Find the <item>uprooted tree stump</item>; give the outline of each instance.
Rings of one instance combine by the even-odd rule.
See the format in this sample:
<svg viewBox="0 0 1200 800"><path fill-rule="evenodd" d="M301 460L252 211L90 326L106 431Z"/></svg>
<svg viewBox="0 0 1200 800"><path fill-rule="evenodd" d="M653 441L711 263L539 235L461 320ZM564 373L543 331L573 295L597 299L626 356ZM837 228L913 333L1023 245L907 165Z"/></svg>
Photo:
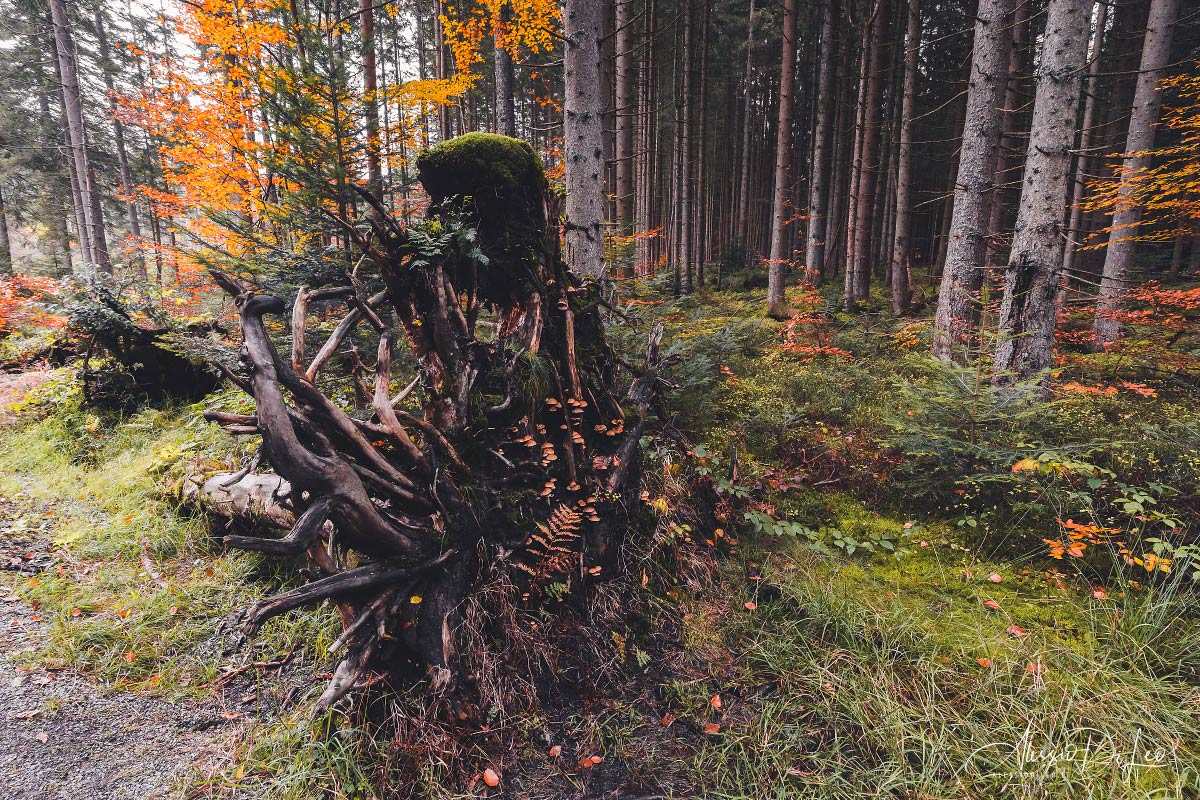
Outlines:
<svg viewBox="0 0 1200 800"><path fill-rule="evenodd" d="M152 321L138 322L129 308L104 287L93 287L93 297L70 305L69 336L82 343L83 355L80 373L84 401L93 406L115 410L129 410L143 402L160 403L171 399L197 401L212 392L221 381L220 373L200 360L189 357L177 349L172 342L172 329L166 325L155 325ZM178 332L195 337L220 331L219 325L198 323Z"/></svg>
<svg viewBox="0 0 1200 800"><path fill-rule="evenodd" d="M433 692L451 692L460 682L455 630L466 598L498 574L521 588L521 602L540 603L550 583L571 597L620 569L619 554L639 492L640 438L657 414L656 369L661 328L652 332L642 368L622 363L605 339L598 286L583 284L568 272L559 255L557 228L548 218L549 195L540 163L527 143L499 136L474 133L437 146L419 160L420 177L433 200L428 220L406 229L377 205L371 232L348 228L367 262L378 269L379 292L352 271L343 285L302 288L292 305L219 271L212 276L237 301L243 340L240 369L227 374L255 399L256 414L243 416L211 411L207 417L233 433L262 436L261 457L281 479L295 524L284 537L227 536L227 546L279 555L308 554L322 576L297 589L260 602L244 613L243 632L250 636L276 614L329 599L337 603L345 627L333 650L346 652L315 708L322 713L362 682L412 661L425 666ZM356 329L378 344L368 413L342 407L318 387L318 375ZM305 351L306 318L315 303L345 303L346 315L314 356ZM291 353L282 356L267 331L270 316L284 318L291 331ZM393 376L393 349L404 340L418 365L414 376ZM419 388L424 399L418 412L404 409ZM240 474L221 480L218 491L244 477Z"/></svg>

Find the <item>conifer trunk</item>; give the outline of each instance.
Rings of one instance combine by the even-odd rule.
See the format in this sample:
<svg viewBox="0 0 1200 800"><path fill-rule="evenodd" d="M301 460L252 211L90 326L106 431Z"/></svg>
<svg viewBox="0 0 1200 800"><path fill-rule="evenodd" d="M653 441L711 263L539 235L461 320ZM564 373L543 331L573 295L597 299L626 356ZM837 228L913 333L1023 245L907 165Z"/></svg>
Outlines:
<svg viewBox="0 0 1200 800"><path fill-rule="evenodd" d="M1178 0L1152 0L1144 41L1141 61L1129 124L1116 211L1113 215L1093 329L1096 344L1101 347L1113 344L1119 336L1121 328L1120 313L1124 306L1123 296L1132 278L1137 229L1140 222L1142 209L1132 198L1133 187L1128 178L1149 166L1150 159L1146 152L1154 146L1155 129L1161 109L1162 99L1158 86L1169 59L1172 30L1178 11Z"/></svg>
<svg viewBox="0 0 1200 800"><path fill-rule="evenodd" d="M601 279L604 275L603 232L605 198L601 86L599 73L600 57L600 4L592 0L567 0L564 11L565 49L564 61L565 71L564 121L565 143L565 241L567 266L578 275Z"/></svg>
<svg viewBox="0 0 1200 800"><path fill-rule="evenodd" d="M975 26L973 54L956 182L952 218L935 321L932 353L939 358L950 359L974 337L979 316L978 297L984 278L984 262L989 209L1002 118L1000 106L1005 88L1011 39L1008 26L1013 6L1012 0L980 0Z"/></svg>
<svg viewBox="0 0 1200 800"><path fill-rule="evenodd" d="M767 314L776 319L785 318L788 313L784 283L789 257L786 247L788 169L791 159L791 143L796 45L796 0L784 0L781 70L774 178L774 193L772 205L772 223L769 256Z"/></svg>
<svg viewBox="0 0 1200 800"><path fill-rule="evenodd" d="M832 144L836 102L834 87L833 63L835 55L834 21L837 11L836 0L828 0L824 10L821 33L817 103L817 115L810 184L807 234L805 256L805 268L808 279L817 280L824 274L827 249L827 213L830 201L830 186L833 167L830 150Z"/></svg>
<svg viewBox="0 0 1200 800"><path fill-rule="evenodd" d="M1095 21L1090 50L1090 61L1088 75L1083 89L1084 107L1069 208L1070 215L1066 235L1067 239L1064 254L1062 282L1064 303L1071 284L1077 246L1084 238L1083 224L1084 214L1081 206L1087 178L1090 172L1093 132L1097 122L1097 96L1102 61L1101 56L1108 13L1108 2L1096 2L1095 7Z"/></svg>
<svg viewBox="0 0 1200 800"><path fill-rule="evenodd" d="M910 235L912 215L911 199L912 187L912 135L918 58L921 34L921 20L919 10L919 0L909 0L905 41L904 82L895 201L895 226L891 260L892 312L900 315L906 312L911 301L911 292L909 268Z"/></svg>
<svg viewBox="0 0 1200 800"><path fill-rule="evenodd" d="M1051 365L1063 247L1062 224L1082 76L1087 56L1091 0L1051 0L1036 78L1036 92L1027 153L1025 175L1012 246L1005 275L1005 285L993 371L993 384L1006 387L1040 378L1043 382Z"/></svg>

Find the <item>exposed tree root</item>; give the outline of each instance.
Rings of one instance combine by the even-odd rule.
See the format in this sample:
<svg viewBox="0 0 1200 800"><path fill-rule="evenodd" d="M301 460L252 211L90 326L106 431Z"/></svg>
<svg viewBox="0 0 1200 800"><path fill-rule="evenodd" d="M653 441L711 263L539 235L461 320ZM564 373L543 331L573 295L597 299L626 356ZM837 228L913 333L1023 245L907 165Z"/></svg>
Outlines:
<svg viewBox="0 0 1200 800"><path fill-rule="evenodd" d="M448 245L432 252L423 239L381 212L370 235L353 232L366 261L378 267L382 291L370 297L356 274L347 274L344 286L302 288L292 305L219 271L212 276L239 306L243 370L230 376L256 399L254 416L210 413L208 418L232 433L262 435L261 459L275 470L295 520L285 537L227 536L226 545L281 556L308 552L325 576L253 606L242 621L248 636L277 614L332 598L339 604L346 627L332 649L347 651L315 708L322 713L371 676L414 662L424 665L432 692L449 692L460 684L461 615L466 597L499 575L520 588L522 603L537 604L550 584L565 586L570 597L617 570L629 510L638 499L640 440L657 409L659 329L651 335L644 366L623 383L617 359L605 340L595 288L578 284L557 256L557 231L548 226L544 185L538 180L493 187L503 202L468 209L468 218L482 233L486 260ZM374 380L362 411L339 406L322 388L340 380L321 373L354 338L375 342ZM306 365L307 315L316 303L344 303L347 313ZM292 336L291 352L283 359L268 333L267 316L283 317ZM393 375L394 349L405 341L417 366L417 375ZM435 180L431 185L435 214L448 213L450 193ZM492 214L519 216L520 248ZM509 155L537 163L525 145ZM422 179L438 178L438 166L423 165ZM409 405L420 389L420 411Z"/></svg>

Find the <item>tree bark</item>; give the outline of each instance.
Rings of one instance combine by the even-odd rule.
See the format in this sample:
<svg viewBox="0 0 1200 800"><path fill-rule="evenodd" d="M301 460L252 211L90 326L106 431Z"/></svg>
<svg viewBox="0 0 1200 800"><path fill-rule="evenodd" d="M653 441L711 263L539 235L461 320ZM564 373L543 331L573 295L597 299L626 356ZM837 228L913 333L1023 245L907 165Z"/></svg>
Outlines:
<svg viewBox="0 0 1200 800"><path fill-rule="evenodd" d="M1069 220L1066 232L1066 241L1062 273L1063 301L1067 299L1065 294L1070 289L1077 245L1084 239L1082 229L1084 217L1082 203L1087 177L1090 173L1093 133L1097 123L1098 90L1104 38L1108 15L1108 2L1096 2L1095 7L1095 23L1091 42L1089 70L1083 91L1084 97L1084 110L1075 163L1074 176L1069 204Z"/></svg>
<svg viewBox="0 0 1200 800"><path fill-rule="evenodd" d="M600 4L594 0L567 0L564 11L565 49L565 85L564 108L566 198L565 202L566 256L568 267L578 275L601 279L605 276L603 245L604 203L604 163L601 89L599 72L600 56Z"/></svg>
<svg viewBox="0 0 1200 800"><path fill-rule="evenodd" d="M787 318L788 312L785 289L785 277L790 259L786 245L788 218L787 214L789 166L792 160L791 145L791 132L793 112L796 48L796 0L784 0L784 11L781 41L782 52L773 195L771 238L769 254L767 315L775 319Z"/></svg>
<svg viewBox="0 0 1200 800"><path fill-rule="evenodd" d="M917 65L921 35L921 21L918 0L909 0L905 46L903 103L901 113L899 149L895 199L895 228L891 259L892 312L898 315L907 312L911 299L911 279L909 269L910 237L912 214L911 194L912 190L912 132L916 91Z"/></svg>
<svg viewBox="0 0 1200 800"><path fill-rule="evenodd" d="M1045 383L1051 365L1063 249L1062 224L1082 76L1087 57L1091 0L1050 0L1036 80L1036 91L1026 163L1024 183L1006 275L992 383L1005 388L1037 379Z"/></svg>
<svg viewBox="0 0 1200 800"><path fill-rule="evenodd" d="M498 40L496 31L492 34L495 40L494 52L496 132L509 137L516 137L516 121L514 87L514 70L512 56L502 38L507 35L512 15L511 3L504 2L501 6L499 14L500 30Z"/></svg>
<svg viewBox="0 0 1200 800"><path fill-rule="evenodd" d="M741 161L739 184L739 196L737 210L737 233L746 249L750 247L750 228L751 224L750 201L752 111L753 107L752 95L753 83L756 0L750 0L747 21L746 54L743 82L744 88L742 119L743 128L742 132Z"/></svg>
<svg viewBox="0 0 1200 800"><path fill-rule="evenodd" d="M112 119L114 141L117 157L122 190L124 198L130 235L134 238L138 253L135 263L136 277L143 282L148 278L142 247L142 235L137 202L134 198L135 188L129 163L123 124L117 115L116 91L112 74L113 67L101 7L96 7L94 17L98 54L102 61L101 70L109 99L109 108Z"/></svg>
<svg viewBox="0 0 1200 800"><path fill-rule="evenodd" d="M862 143L853 235L854 242L852 259L847 271L852 274L851 290L845 299L846 310L853 310L857 303L867 298L872 270L871 255L874 227L873 201L881 167L882 101L884 73L884 48L889 20L888 0L877 0L870 26L870 64L866 86L863 122Z"/></svg>
<svg viewBox="0 0 1200 800"><path fill-rule="evenodd" d="M64 0L50 0L51 16L55 42L56 58L61 78L61 91L66 114L69 142L78 182L91 251L84 253L84 257L105 273L112 274L112 267L106 240L102 210L87 147L87 137L82 114L82 104L75 53L75 46Z"/></svg>
<svg viewBox="0 0 1200 800"><path fill-rule="evenodd" d="M954 199L953 214L935 321L932 351L937 358L950 359L973 339L979 316L978 296L983 283L989 206L1002 118L1000 107L1007 81L1008 54L1012 43L1008 27L1013 0L980 0L975 27L973 53Z"/></svg>
<svg viewBox="0 0 1200 800"><path fill-rule="evenodd" d="M681 10L683 30L681 65L681 91L677 103L677 123L679 127L679 193L676 213L678 222L677 257L677 267L679 279L679 289L682 294L690 294L693 289L693 255L692 251L694 218L693 211L693 155L691 122L693 111L692 99L693 23L693 0L684 0Z"/></svg>
<svg viewBox="0 0 1200 800"><path fill-rule="evenodd" d="M1129 178L1144 170L1151 163L1147 152L1154 146L1155 130L1161 110L1162 99L1158 85L1169 60L1172 31L1178 12L1178 0L1152 0L1124 152L1116 209L1113 216L1093 327L1097 347L1109 346L1118 340L1122 325L1119 316L1124 307L1124 294L1132 278L1136 235L1142 212L1132 196L1133 186Z"/></svg>
<svg viewBox="0 0 1200 800"><path fill-rule="evenodd" d="M6 206L2 186L0 186L0 275L11 275L14 270L10 234L7 219Z"/></svg>
<svg viewBox="0 0 1200 800"><path fill-rule="evenodd" d="M637 121L637 101L635 90L633 0L615 0L616 52L616 90L615 95L616 139L615 144L616 192L616 219L619 233L623 236L630 235L634 224L635 206L634 134ZM631 268L623 265L621 277L631 277Z"/></svg>
<svg viewBox="0 0 1200 800"><path fill-rule="evenodd" d="M810 280L819 280L825 271L827 219L832 168L831 150L836 104L833 69L835 55L834 20L837 13L837 0L828 0L824 11L821 34L817 103L817 118L814 140L812 173L810 183L808 219L805 260L806 277Z"/></svg>
<svg viewBox="0 0 1200 800"><path fill-rule="evenodd" d="M363 107L366 142L366 157L368 174L367 189L381 204L383 200L383 182L382 175L378 96L378 80L376 62L375 22L373 0L359 0L358 8L361 31L361 50L363 74Z"/></svg>

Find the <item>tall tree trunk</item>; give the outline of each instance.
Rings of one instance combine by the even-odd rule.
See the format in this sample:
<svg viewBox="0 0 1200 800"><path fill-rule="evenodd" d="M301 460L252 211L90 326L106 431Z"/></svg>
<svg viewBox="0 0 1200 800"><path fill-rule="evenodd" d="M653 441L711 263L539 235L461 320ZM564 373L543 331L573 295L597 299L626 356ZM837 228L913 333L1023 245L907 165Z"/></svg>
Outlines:
<svg viewBox="0 0 1200 800"><path fill-rule="evenodd" d="M750 194L751 162L752 96L753 92L754 48L756 0L750 0L747 21L746 58L743 77L744 89L742 120L743 125L739 187L740 191L737 212L737 233L746 249L750 247Z"/></svg>
<svg viewBox="0 0 1200 800"><path fill-rule="evenodd" d="M1010 207L1014 206L1019 196L1023 162L1016 156L1021 138L1018 127L1024 115L1020 110L1021 101L1025 93L1021 78L1026 73L1025 46L1028 32L1031 2L1018 2L1014 9L1008 65L1008 75L1003 103L1000 143L996 151L995 184L990 201L987 252L993 258L1004 253L1003 240L1010 218ZM987 254L984 259L991 262Z"/></svg>
<svg viewBox="0 0 1200 800"><path fill-rule="evenodd" d="M358 8L361 30L361 47L364 94L363 98L366 141L366 156L368 172L367 189L382 204L383 187L381 158L381 143L380 138L374 9L373 0L359 0ZM378 220L379 210L373 208L374 214Z"/></svg>
<svg viewBox="0 0 1200 800"><path fill-rule="evenodd" d="M1069 174L1082 75L1087 57L1091 0L1050 0L1036 79L1036 93L1027 152L1024 184L1006 274L993 372L993 384L1006 387L1039 378L1045 381L1052 359L1059 281L1063 254L1062 219Z"/></svg>
<svg viewBox="0 0 1200 800"><path fill-rule="evenodd" d="M516 137L516 120L514 86L514 71L513 60L504 40L508 34L512 15L511 3L506 2L501 5L499 13L500 29L493 34L494 40L495 98L496 132L511 137Z"/></svg>
<svg viewBox="0 0 1200 800"><path fill-rule="evenodd" d="M49 42L53 57L55 77L59 88L57 94L62 122L63 143L67 162L75 230L85 277L89 278L94 277L95 270L91 237L91 208L85 192L85 170L81 172L78 155L68 122L68 108L63 90L64 82L62 66L63 62L59 55L59 48L53 27L51 27Z"/></svg>
<svg viewBox="0 0 1200 800"><path fill-rule="evenodd" d="M600 55L600 4L592 0L566 0L564 15L565 48L564 103L565 165L565 256L569 268L577 274L597 279L604 278L603 230L605 197L601 86L599 73Z"/></svg>
<svg viewBox="0 0 1200 800"><path fill-rule="evenodd" d="M853 131L853 148L850 162L847 201L843 286L845 307L848 311L854 307L855 285L855 274L852 266L855 261L855 248L857 244L857 233L858 207L863 201L859 189L863 173L863 146L865 130L867 88L870 76L871 33L873 26L872 21L878 10L877 2L871 19L864 19L859 52L860 62Z"/></svg>
<svg viewBox="0 0 1200 800"><path fill-rule="evenodd" d="M796 0L784 0L781 70L774 176L774 195L772 203L772 219L768 277L767 312L773 319L784 319L788 314L785 289L785 279L790 253L786 250L788 183L788 167L791 162L791 137L796 49Z"/></svg>
<svg viewBox="0 0 1200 800"><path fill-rule="evenodd" d="M109 99L109 107L112 120L114 139L122 190L124 195L129 233L134 238L138 253L135 263L136 277L142 281L148 280L141 241L142 235L138 207L135 198L135 188L130 168L123 124L117 115L116 92L112 72L113 67L101 8L97 6L94 13L94 22L97 39L97 52L102 61L101 70Z"/></svg>
<svg viewBox="0 0 1200 800"><path fill-rule="evenodd" d="M0 275L11 275L14 270L10 234L7 220L6 207L2 186L0 186Z"/></svg>
<svg viewBox="0 0 1200 800"><path fill-rule="evenodd" d="M1013 0L980 0L975 25L972 62L955 190L953 214L935 321L932 351L938 358L949 359L955 355L955 348L972 341L979 318L978 296L984 280L984 262L989 209L1002 117L1000 107L1005 89L1011 38L1008 25L1013 5Z"/></svg>
<svg viewBox="0 0 1200 800"><path fill-rule="evenodd" d="M616 201L616 220L620 235L627 236L633 229L635 209L634 166L634 134L637 120L636 109L634 54L633 0L615 0L616 49L615 104L616 137L615 141ZM622 264L620 277L631 277L631 271L629 266Z"/></svg>
<svg viewBox="0 0 1200 800"><path fill-rule="evenodd" d="M433 30L435 65L435 77L440 80L445 80L448 76L448 71L445 40L442 21L443 5L442 0L433 0ZM451 138L450 110L445 103L439 103L437 109L439 141L444 141Z"/></svg>
<svg viewBox="0 0 1200 800"><path fill-rule="evenodd" d="M1084 110L1075 163L1074 176L1069 204L1069 218L1062 273L1063 298L1064 303L1071 284L1077 245L1084 239L1082 229L1084 216L1082 201L1087 178L1090 172L1093 133L1097 120L1097 96L1102 61L1101 57L1108 12L1108 2L1095 2L1095 23L1091 42L1089 70L1083 91Z"/></svg>
<svg viewBox="0 0 1200 800"><path fill-rule="evenodd" d="M834 87L833 63L835 57L834 20L837 13L837 0L828 0L823 15L821 34L816 123L810 184L805 263L806 275L811 280L817 280L825 271L827 216L832 168L831 151L836 102Z"/></svg>
<svg viewBox="0 0 1200 800"><path fill-rule="evenodd" d="M1146 168L1151 160L1146 154L1154 145L1155 128L1160 114L1162 100L1158 85L1169 60L1172 29L1178 13L1178 0L1152 0L1127 136L1119 191L1102 276L1093 331L1097 346L1108 346L1118 339L1121 328L1119 314L1124 306L1124 293L1132 277L1136 235L1142 212L1132 197L1133 185L1128 179Z"/></svg>
<svg viewBox="0 0 1200 800"><path fill-rule="evenodd" d="M851 311L858 302L867 298L871 274L871 237L874 230L873 200L881 165L880 139L882 132L882 98L884 74L884 46L887 35L889 16L887 0L877 0L870 26L870 67L867 81L862 143L860 175L857 192L859 196L854 224L854 245L853 258L848 271L853 273L852 292L846 298L847 309Z"/></svg>
<svg viewBox="0 0 1200 800"><path fill-rule="evenodd" d="M702 290L704 285L704 268L706 257L706 234L709 224L706 208L706 134L708 55L709 3L701 3L697 51L698 67L698 81L694 91L697 97L698 106L695 113L692 158L694 178L693 190L692 259L695 266L694 275L694 288Z"/></svg>
<svg viewBox="0 0 1200 800"><path fill-rule="evenodd" d="M658 127L657 122L655 68L654 63L655 7L654 0L647 0L645 10L645 36L638 73L639 91L638 106L639 135L638 164L636 175L638 196L636 207L638 236L635 247L635 273L649 274L652 270L652 254L650 232L654 227L654 201L658 195L654 188L658 173L656 161Z"/></svg>
<svg viewBox="0 0 1200 800"><path fill-rule="evenodd" d="M692 190L693 186L692 131L691 120L693 113L692 97L693 25L693 0L684 0L680 13L682 18L683 32L681 62L681 92L677 103L679 132L679 199L677 211L678 226L677 257L680 293L689 294L693 291L693 203Z"/></svg>
<svg viewBox="0 0 1200 800"><path fill-rule="evenodd" d="M907 22L903 98L900 126L900 137L895 199L895 227L891 261L892 310L895 315L907 312L911 299L911 281L909 271L910 235L912 215L911 199L912 185L911 171L912 163L912 134L916 87L918 57L921 35L921 20L919 10L919 0L909 0Z"/></svg>

